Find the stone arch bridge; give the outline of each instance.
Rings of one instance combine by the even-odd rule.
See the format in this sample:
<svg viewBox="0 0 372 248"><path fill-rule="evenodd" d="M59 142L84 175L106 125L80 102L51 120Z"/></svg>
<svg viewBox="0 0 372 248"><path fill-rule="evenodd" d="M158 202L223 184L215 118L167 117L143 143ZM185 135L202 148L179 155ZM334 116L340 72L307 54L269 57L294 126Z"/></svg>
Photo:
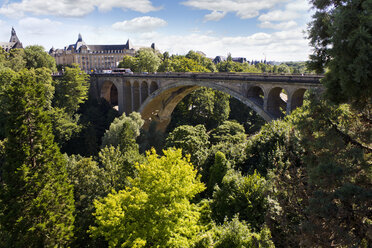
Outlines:
<svg viewBox="0 0 372 248"><path fill-rule="evenodd" d="M305 91L309 89L323 89L320 82L321 76L313 75L291 75L257 74L217 73L167 73L145 74L112 74L91 74L91 82L90 93L97 98L104 98L114 106L118 106L119 113L130 113L134 111L140 112L145 121L145 129L152 120L158 122L158 130L164 130L170 121L172 112L178 103L188 94L198 88L203 86L227 93L251 108L267 121L279 118L291 112L297 107L302 105Z"/></svg>

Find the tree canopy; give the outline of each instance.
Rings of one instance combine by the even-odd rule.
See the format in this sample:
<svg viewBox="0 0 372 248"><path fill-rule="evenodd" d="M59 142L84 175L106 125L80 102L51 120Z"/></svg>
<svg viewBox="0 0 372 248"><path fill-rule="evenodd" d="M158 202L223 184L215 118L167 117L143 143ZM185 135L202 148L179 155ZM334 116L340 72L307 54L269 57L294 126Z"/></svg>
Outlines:
<svg viewBox="0 0 372 248"><path fill-rule="evenodd" d="M310 67L320 72L327 69L326 76L322 81L326 87L326 93L328 98L335 103L343 103L348 102L359 108L371 108L372 84L371 86L372 72L371 73L372 63L370 59L372 55L372 26L371 22L372 8L371 4L369 0L333 1L323 1L313 0L312 3L316 12L313 16L313 20L309 26L309 36L311 45L314 47L314 52L310 57Z"/></svg>
<svg viewBox="0 0 372 248"><path fill-rule="evenodd" d="M164 151L164 156L160 157L153 151L147 153L147 161L143 164L137 165L138 176L130 181L131 186L118 192L114 192L110 194L105 198L99 201L95 201L96 212L95 213L97 226L91 228L92 234L96 236L104 236L110 246L133 247L189 247L193 239L199 230L198 221L200 215L195 205L189 202L196 194L204 190L204 186L196 176L196 171L189 162L188 159L183 157L181 150L169 150Z"/></svg>

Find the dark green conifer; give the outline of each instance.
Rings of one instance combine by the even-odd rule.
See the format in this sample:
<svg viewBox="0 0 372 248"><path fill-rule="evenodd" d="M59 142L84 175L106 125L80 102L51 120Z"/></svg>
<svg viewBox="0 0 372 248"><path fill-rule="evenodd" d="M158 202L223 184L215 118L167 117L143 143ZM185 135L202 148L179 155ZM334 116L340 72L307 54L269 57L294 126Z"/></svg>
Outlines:
<svg viewBox="0 0 372 248"><path fill-rule="evenodd" d="M49 76L41 71L45 69L23 70L13 76L7 94L7 116L6 133L7 141L5 145L5 161L1 168L0 209L0 234L3 247L66 247L72 235L74 218L73 216L74 206L72 191L72 187L68 184L65 163L61 154L53 139L49 117L44 110L47 104L45 90L43 82L49 78L43 78L39 75Z"/></svg>

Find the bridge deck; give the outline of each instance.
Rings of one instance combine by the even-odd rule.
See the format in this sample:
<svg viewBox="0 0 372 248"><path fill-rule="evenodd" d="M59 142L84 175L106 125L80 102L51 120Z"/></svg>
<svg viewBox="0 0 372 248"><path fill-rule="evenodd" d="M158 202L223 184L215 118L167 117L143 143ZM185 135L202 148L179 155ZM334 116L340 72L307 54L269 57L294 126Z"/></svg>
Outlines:
<svg viewBox="0 0 372 248"><path fill-rule="evenodd" d="M204 80L227 80L246 81L269 82L291 82L302 83L321 84L320 81L323 77L322 75L304 75L296 74L284 75L278 74L256 73L187 73L189 72L183 73L171 72L173 73L135 73L131 74L127 73L100 73L90 74L91 77L113 77L136 78L163 79L181 79Z"/></svg>

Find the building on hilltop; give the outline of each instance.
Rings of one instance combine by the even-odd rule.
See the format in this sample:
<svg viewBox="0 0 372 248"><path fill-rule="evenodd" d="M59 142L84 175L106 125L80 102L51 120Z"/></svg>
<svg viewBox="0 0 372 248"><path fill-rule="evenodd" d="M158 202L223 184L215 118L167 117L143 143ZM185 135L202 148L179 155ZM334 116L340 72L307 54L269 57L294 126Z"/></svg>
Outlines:
<svg viewBox="0 0 372 248"><path fill-rule="evenodd" d="M82 70L88 73L95 71L99 72L103 70L111 69L116 68L119 62L122 61L124 55L134 56L136 51L129 39L126 44L116 45L87 45L83 40L81 34L79 34L77 42L68 46L63 49L57 49L51 48L49 52L50 55L55 58L57 65L70 65L74 63L78 64Z"/></svg>
<svg viewBox="0 0 372 248"><path fill-rule="evenodd" d="M9 42L0 42L0 46L7 52L11 51L10 50L18 48L21 49L24 47L18 38L15 31L13 27L12 26L11 35Z"/></svg>
<svg viewBox="0 0 372 248"><path fill-rule="evenodd" d="M217 56L213 59L213 63L217 64L221 62L227 61L227 57L223 56ZM233 62L244 63L248 62L247 61L246 58L242 57L233 57L231 58Z"/></svg>

